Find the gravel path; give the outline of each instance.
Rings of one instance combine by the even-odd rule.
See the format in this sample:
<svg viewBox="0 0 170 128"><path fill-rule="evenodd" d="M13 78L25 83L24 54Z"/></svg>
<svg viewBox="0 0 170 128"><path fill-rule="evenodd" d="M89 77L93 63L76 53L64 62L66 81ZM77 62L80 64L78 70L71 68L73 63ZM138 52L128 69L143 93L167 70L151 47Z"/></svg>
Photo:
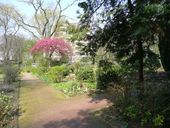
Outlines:
<svg viewBox="0 0 170 128"><path fill-rule="evenodd" d="M58 91L52 87L47 85L35 77L28 73L26 73L23 77L21 85L20 94L20 103L21 115L19 118L19 124L20 128L105 128L101 122L93 118L90 113L93 111L98 110L104 108L108 106L108 103L106 99L91 98L91 97L85 95L83 96L79 96L71 98L68 99L64 94Z"/></svg>

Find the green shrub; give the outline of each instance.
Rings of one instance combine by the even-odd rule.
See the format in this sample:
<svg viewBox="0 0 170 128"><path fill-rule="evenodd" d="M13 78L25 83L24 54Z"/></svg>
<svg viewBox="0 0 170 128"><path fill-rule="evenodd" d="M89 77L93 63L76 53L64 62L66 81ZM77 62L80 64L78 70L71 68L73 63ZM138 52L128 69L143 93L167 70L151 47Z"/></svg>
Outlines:
<svg viewBox="0 0 170 128"><path fill-rule="evenodd" d="M144 126L151 123L152 121L152 114L149 109L148 111L144 112L143 116L141 120L141 126L145 127Z"/></svg>
<svg viewBox="0 0 170 128"><path fill-rule="evenodd" d="M3 94L0 94L0 126L1 128L5 127L11 122L12 118L12 114L14 110L11 104L11 97L8 96Z"/></svg>
<svg viewBox="0 0 170 128"><path fill-rule="evenodd" d="M122 84L121 86L119 83L119 87L122 87L124 91L122 96L119 101L121 102L115 102L115 100L119 96L114 97L114 105L123 117L125 117L126 121L131 122L138 122L138 125L141 125L141 127L152 127L157 128L157 127L161 128L165 128L169 126L170 126L170 117L169 119L170 111L170 81L168 80L157 80L153 79L151 80L145 81L144 86L145 91L144 92L142 102L139 98L139 83L134 80L130 79L126 85ZM113 95L114 95L119 91L115 90L117 91L112 91ZM133 125L130 122L129 125ZM126 79L122 82L127 81Z"/></svg>
<svg viewBox="0 0 170 128"><path fill-rule="evenodd" d="M63 81L63 80L65 77L66 76L69 74L69 68L67 66L64 65L60 66L56 66L49 68L48 72L44 75L48 78L46 79L52 82L59 82Z"/></svg>
<svg viewBox="0 0 170 128"><path fill-rule="evenodd" d="M32 73L33 74L37 74L38 70L36 67L30 67L30 69Z"/></svg>
<svg viewBox="0 0 170 128"><path fill-rule="evenodd" d="M27 66L23 68L22 71L30 73L31 72L32 72L33 67L31 66Z"/></svg>
<svg viewBox="0 0 170 128"><path fill-rule="evenodd" d="M43 75L48 71L48 67L37 67L27 66L29 67L25 67L24 71L29 72L31 72L36 75Z"/></svg>
<svg viewBox="0 0 170 128"><path fill-rule="evenodd" d="M162 115L157 114L157 116L153 119L153 123L155 127L162 126L164 122L164 116Z"/></svg>
<svg viewBox="0 0 170 128"><path fill-rule="evenodd" d="M37 71L36 69L36 73L39 75L42 75L48 71L48 68L46 67L36 67Z"/></svg>
<svg viewBox="0 0 170 128"><path fill-rule="evenodd" d="M127 118L134 119L136 119L139 113L139 111L138 107L134 106L136 105L132 105L130 106L126 108L125 108L124 112L124 116Z"/></svg>
<svg viewBox="0 0 170 128"><path fill-rule="evenodd" d="M86 93L90 90L92 90L96 88L96 84L94 83L83 82L82 84L82 82L74 81L69 81L65 82L62 82L53 84L51 85L65 93L66 95L70 96L74 96L80 94Z"/></svg>
<svg viewBox="0 0 170 128"><path fill-rule="evenodd" d="M99 65L96 73L97 75L97 88L100 89L106 89L108 87L109 83L113 83L118 81L119 78L120 68L118 65L114 65L111 63L104 60L103 60L99 62Z"/></svg>
<svg viewBox="0 0 170 128"><path fill-rule="evenodd" d="M8 65L4 67L4 82L7 84L11 84L11 83L16 81L16 79L19 75L20 71L19 67L10 65Z"/></svg>
<svg viewBox="0 0 170 128"><path fill-rule="evenodd" d="M81 67L77 70L76 75L77 80L82 81L94 82L95 80L95 76L93 68L93 67L94 66L89 65Z"/></svg>
<svg viewBox="0 0 170 128"><path fill-rule="evenodd" d="M76 62L70 65L69 66L69 67L71 71L71 72L76 74L80 68L85 66L85 64L81 62Z"/></svg>
<svg viewBox="0 0 170 128"><path fill-rule="evenodd" d="M92 61L92 58L88 56L84 57L82 57L80 61L83 63L88 63Z"/></svg>

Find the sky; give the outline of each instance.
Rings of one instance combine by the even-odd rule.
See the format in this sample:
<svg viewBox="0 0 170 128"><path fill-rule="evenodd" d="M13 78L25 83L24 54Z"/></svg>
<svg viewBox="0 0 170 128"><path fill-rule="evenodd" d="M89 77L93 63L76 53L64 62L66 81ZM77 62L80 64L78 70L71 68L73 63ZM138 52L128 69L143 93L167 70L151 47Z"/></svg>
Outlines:
<svg viewBox="0 0 170 128"><path fill-rule="evenodd" d="M13 5L21 12L26 16L30 18L33 14L34 12L33 8L29 6L24 3L20 2L21 1L23 0L0 0L0 3L9 4ZM77 1L76 3L67 9L64 13L64 15L65 15L71 18L70 20L73 22L78 22L77 16L78 16L76 12L78 11L76 10L80 10L79 9ZM65 7L74 1L75 0L61 0L61 7L63 8ZM45 0L45 4L49 6L52 5L49 3L51 3L56 0ZM74 20L71 20L72 19Z"/></svg>
<svg viewBox="0 0 170 128"><path fill-rule="evenodd" d="M23 14L28 21L30 21L31 17L33 17L34 11L34 9L30 6L25 3L21 2L22 1L24 0L0 0L0 3L12 5L13 6ZM78 14L76 13L80 8L78 6L78 2L75 3L62 13L62 14L67 15L65 16L72 18L67 20L71 21L70 22L74 23L78 23L78 19L77 18ZM61 7L64 8L71 4L74 0L61 0ZM21 28L19 33L24 36L29 38L32 36L29 33L22 29ZM45 6L47 6L51 7L53 4L51 3L55 3L53 2L57 0L44 0L45 2Z"/></svg>

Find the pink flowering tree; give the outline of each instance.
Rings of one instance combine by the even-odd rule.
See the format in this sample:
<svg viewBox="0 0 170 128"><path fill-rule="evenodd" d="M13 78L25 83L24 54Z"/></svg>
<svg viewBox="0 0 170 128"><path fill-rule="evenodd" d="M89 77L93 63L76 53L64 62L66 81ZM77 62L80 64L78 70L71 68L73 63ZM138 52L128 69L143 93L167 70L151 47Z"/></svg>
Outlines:
<svg viewBox="0 0 170 128"><path fill-rule="evenodd" d="M46 56L51 62L52 58L53 53L57 53L61 55L62 56L71 56L72 54L72 50L71 46L62 39L58 38L46 38L44 39L38 40L35 45L31 48L31 54L42 53L46 53Z"/></svg>

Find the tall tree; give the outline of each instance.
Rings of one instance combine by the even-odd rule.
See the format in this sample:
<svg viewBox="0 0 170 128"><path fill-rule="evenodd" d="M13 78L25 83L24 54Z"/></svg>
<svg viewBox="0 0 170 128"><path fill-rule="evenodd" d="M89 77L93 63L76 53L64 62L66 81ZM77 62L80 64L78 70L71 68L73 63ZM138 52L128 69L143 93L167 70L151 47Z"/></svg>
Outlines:
<svg viewBox="0 0 170 128"><path fill-rule="evenodd" d="M12 43L11 43L13 39L17 33L20 27L21 26L17 25L16 20L12 17L15 16L15 13L13 12L14 8L8 5L0 5L0 27L2 39L1 49L3 53L3 58L5 63L7 63L10 58L10 53L12 49Z"/></svg>
<svg viewBox="0 0 170 128"><path fill-rule="evenodd" d="M54 37L56 34L58 29L59 29L66 17L64 14L65 11L77 1L75 0L65 7L61 7L61 0L55 0L57 1L53 2L53 6L49 7L45 6L45 1L43 0L26 0L23 2L31 6L34 10L33 18L31 23L28 23L25 19L21 14L17 12L19 19L18 21L23 28L29 32L37 39L39 39L47 37Z"/></svg>
<svg viewBox="0 0 170 128"><path fill-rule="evenodd" d="M31 49L31 53L34 54L40 52L44 53L46 54L46 58L47 58L49 62L49 66L51 66L51 62L53 53L56 53L62 56L67 55L67 56L71 56L72 54L72 50L71 46L62 39L56 38L46 38L38 41L37 42Z"/></svg>
<svg viewBox="0 0 170 128"><path fill-rule="evenodd" d="M146 13L148 8L144 7L148 5L147 1L136 0L134 1L130 0L122 1L118 0L114 0L104 1L100 0L94 1L88 0L79 4L83 9L92 10L90 11L84 11L85 14L82 14L81 21L84 26L84 22L89 25L91 25L91 34L87 36L90 42L86 48L86 51L95 54L98 48L105 47L107 51L113 52L118 58L122 58L122 60L125 60L127 64L131 64L134 69L134 65L137 65L139 74L139 81L141 82L144 80L143 75L144 66L148 60L156 55L151 51L150 46L156 43L152 40L156 37L155 36L152 29L152 24L151 24L154 20L150 17L150 13L148 14ZM87 12L92 12L86 17L84 17ZM89 23L93 21L95 23Z"/></svg>

